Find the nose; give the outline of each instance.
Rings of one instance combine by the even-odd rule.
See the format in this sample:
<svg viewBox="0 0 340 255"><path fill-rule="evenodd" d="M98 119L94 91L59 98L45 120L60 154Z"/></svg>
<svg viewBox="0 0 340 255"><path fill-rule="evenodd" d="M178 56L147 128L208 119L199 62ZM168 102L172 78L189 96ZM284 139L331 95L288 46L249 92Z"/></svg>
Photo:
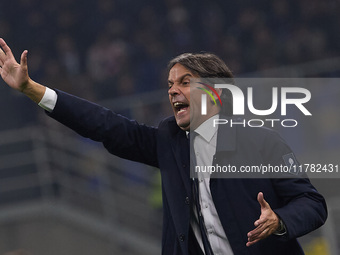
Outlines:
<svg viewBox="0 0 340 255"><path fill-rule="evenodd" d="M168 93L170 96L174 96L180 94L181 92L178 87L179 86L177 86L174 84L169 88Z"/></svg>

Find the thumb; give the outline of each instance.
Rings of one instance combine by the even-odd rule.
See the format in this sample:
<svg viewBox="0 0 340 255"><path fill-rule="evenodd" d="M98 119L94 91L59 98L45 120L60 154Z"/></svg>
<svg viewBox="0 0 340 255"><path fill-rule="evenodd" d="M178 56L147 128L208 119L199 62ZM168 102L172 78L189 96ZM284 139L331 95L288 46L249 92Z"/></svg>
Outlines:
<svg viewBox="0 0 340 255"><path fill-rule="evenodd" d="M26 69L27 67L27 58L28 52L26 49L21 55L20 65Z"/></svg>
<svg viewBox="0 0 340 255"><path fill-rule="evenodd" d="M264 196L262 192L259 192L257 198L258 201L261 207L261 210L264 209L270 208L269 204L268 204L264 198Z"/></svg>

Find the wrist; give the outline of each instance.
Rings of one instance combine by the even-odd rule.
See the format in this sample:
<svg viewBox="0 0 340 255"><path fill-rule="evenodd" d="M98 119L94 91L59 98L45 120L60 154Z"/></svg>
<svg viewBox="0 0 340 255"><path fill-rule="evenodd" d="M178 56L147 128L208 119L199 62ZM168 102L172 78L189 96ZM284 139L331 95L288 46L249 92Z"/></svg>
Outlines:
<svg viewBox="0 0 340 255"><path fill-rule="evenodd" d="M282 235L286 234L287 230L286 231L286 227L283 221L279 218L278 217L279 222L279 226L278 227L274 233L274 235Z"/></svg>
<svg viewBox="0 0 340 255"><path fill-rule="evenodd" d="M39 103L41 100L45 92L46 88L46 87L36 82L29 78L27 82L23 87L21 91L24 94L36 103Z"/></svg>
<svg viewBox="0 0 340 255"><path fill-rule="evenodd" d="M279 226L276 231L276 232L280 232L284 230L284 225L282 220L280 218L279 221Z"/></svg>
<svg viewBox="0 0 340 255"><path fill-rule="evenodd" d="M19 87L19 91L26 95L27 94L28 94L31 89L33 81L34 80L32 80L28 77L27 81L23 82Z"/></svg>

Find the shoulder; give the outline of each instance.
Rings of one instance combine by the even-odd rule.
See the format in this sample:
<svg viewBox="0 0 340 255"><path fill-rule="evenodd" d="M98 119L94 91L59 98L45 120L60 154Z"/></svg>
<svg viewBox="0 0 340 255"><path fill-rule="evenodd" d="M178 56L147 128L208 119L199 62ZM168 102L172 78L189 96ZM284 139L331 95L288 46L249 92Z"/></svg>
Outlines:
<svg viewBox="0 0 340 255"><path fill-rule="evenodd" d="M177 124L174 116L171 116L164 119L159 123L158 127L159 131L164 131L172 133L177 133L180 129Z"/></svg>
<svg viewBox="0 0 340 255"><path fill-rule="evenodd" d="M239 127L239 126L235 128L236 130L238 140L253 141L257 143L257 144L261 144L276 141L274 142L285 143L284 139L281 137L278 131L265 127L250 127L248 126L244 127Z"/></svg>
<svg viewBox="0 0 340 255"><path fill-rule="evenodd" d="M259 151L264 159L269 162L282 162L282 158L286 155L293 153L290 147L277 131L269 128L263 127L237 127L237 142L241 145L250 149L254 149Z"/></svg>
<svg viewBox="0 0 340 255"><path fill-rule="evenodd" d="M168 125L170 123L176 123L175 117L174 116L170 116L166 118L165 118L160 122L159 127L166 125Z"/></svg>

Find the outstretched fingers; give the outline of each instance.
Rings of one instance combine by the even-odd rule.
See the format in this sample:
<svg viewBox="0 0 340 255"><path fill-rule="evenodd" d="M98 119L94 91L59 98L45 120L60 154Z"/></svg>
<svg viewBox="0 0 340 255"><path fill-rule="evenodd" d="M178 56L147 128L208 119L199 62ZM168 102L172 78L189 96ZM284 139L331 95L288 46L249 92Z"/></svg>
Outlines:
<svg viewBox="0 0 340 255"><path fill-rule="evenodd" d="M0 67L2 67L4 63L4 60L6 56L2 49L0 47Z"/></svg>
<svg viewBox="0 0 340 255"><path fill-rule="evenodd" d="M0 40L0 46L2 49L1 54L0 54L2 60L5 61L2 58L3 57L5 57L14 58L14 57L11 50L4 40L1 37Z"/></svg>
<svg viewBox="0 0 340 255"><path fill-rule="evenodd" d="M0 66L2 69L6 61L9 57L13 56L13 55L10 49L3 39L1 37L0 40ZM6 53L7 52L9 53Z"/></svg>

